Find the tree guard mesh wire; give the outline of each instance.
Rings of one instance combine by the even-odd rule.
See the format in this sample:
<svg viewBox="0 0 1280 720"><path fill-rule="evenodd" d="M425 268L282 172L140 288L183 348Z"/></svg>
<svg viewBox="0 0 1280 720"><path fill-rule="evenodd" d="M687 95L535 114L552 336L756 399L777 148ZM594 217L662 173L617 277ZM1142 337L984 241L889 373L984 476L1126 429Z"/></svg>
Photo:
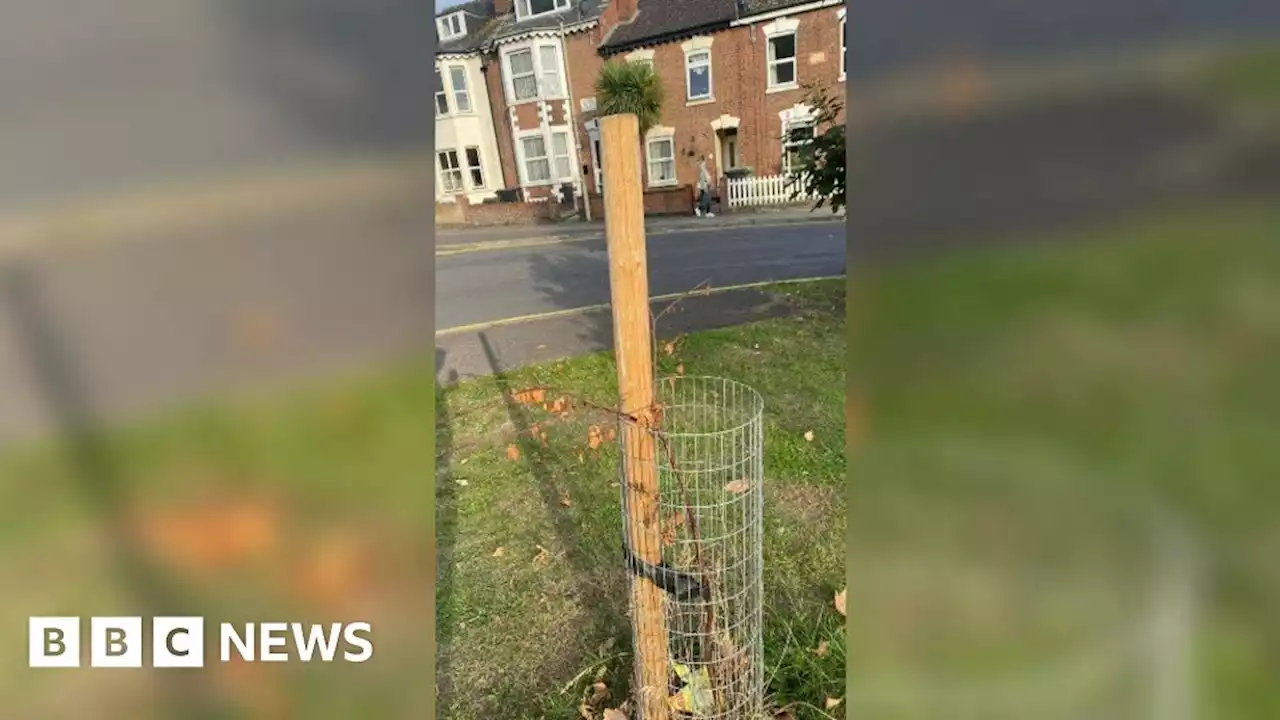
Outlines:
<svg viewBox="0 0 1280 720"><path fill-rule="evenodd" d="M678 377L661 379L655 389L654 427L641 428L629 422L620 434L624 554L635 584L653 581L662 589L662 612L665 627L668 676L663 713L646 712L646 703L658 700L638 698L638 718L652 720L651 715L712 720L755 720L763 716L762 597L763 400L756 391L738 382L716 377ZM657 514L662 564L639 561L653 549L632 548L628 540L644 535L631 532L627 471L644 474L646 461L656 466L657 502L645 502L647 512ZM643 644L635 606L637 593L631 592L631 614L638 650ZM644 690L641 656L636 653L636 689ZM639 448L651 442L651 451Z"/></svg>

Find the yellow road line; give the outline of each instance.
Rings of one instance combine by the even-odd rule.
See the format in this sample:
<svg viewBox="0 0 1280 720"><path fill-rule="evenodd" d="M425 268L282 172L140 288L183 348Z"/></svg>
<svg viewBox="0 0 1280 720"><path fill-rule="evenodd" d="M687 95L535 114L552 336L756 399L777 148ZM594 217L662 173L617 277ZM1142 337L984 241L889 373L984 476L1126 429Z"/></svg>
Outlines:
<svg viewBox="0 0 1280 720"><path fill-rule="evenodd" d="M435 334L436 338L532 322L585 314L611 308L610 302L591 305L512 317L437 330ZM650 302L672 301L685 297L753 289L767 286L826 281L844 279L846 275L831 275L755 282L717 287L692 293L688 291L661 295L650 298Z"/></svg>
<svg viewBox="0 0 1280 720"><path fill-rule="evenodd" d="M479 242L446 246L437 249L435 255L439 257L478 252L496 251L600 240L604 238L603 233L593 233L588 235L574 236L556 236L544 238L524 238L509 240L483 241ZM844 221L844 216L793 222L782 222L751 224L747 223L716 226L715 230L723 230L747 228L756 229L768 229L808 224L836 224ZM668 234L698 232L703 229L690 227L686 228L658 229L647 233L648 238Z"/></svg>
<svg viewBox="0 0 1280 720"><path fill-rule="evenodd" d="M597 233L578 237L564 237L534 238L470 243L441 247L434 252L437 257L471 253L485 251L492 251L518 249L574 242L583 242L602 239L602 235Z"/></svg>

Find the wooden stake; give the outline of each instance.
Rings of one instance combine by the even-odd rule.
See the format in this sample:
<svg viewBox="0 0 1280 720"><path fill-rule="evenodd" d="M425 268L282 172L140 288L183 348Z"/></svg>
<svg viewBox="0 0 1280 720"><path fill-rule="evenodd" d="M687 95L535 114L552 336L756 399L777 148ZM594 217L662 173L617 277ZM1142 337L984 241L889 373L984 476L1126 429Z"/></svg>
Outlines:
<svg viewBox="0 0 1280 720"><path fill-rule="evenodd" d="M655 439L648 431L654 400L652 351L638 123L635 115L615 115L601 118L601 142L604 179L605 222L609 264L617 373L622 412L640 419L640 423L625 423L623 459L627 486L627 519L630 530L629 543L638 557L655 564L661 561L661 548ZM636 578L632 584L636 658L640 667L638 696L643 720L666 720L668 683L667 630L664 617L662 591L649 580Z"/></svg>

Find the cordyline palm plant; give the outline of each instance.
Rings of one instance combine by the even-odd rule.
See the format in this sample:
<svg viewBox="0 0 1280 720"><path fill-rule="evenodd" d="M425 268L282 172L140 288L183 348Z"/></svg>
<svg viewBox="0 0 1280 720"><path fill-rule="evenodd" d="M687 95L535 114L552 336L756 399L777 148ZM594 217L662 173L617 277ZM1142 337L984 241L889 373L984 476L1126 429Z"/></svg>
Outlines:
<svg viewBox="0 0 1280 720"><path fill-rule="evenodd" d="M624 114L635 114L638 118L641 137L659 122L664 95L661 82L649 63L630 63L613 61L605 65L596 83L600 116Z"/></svg>

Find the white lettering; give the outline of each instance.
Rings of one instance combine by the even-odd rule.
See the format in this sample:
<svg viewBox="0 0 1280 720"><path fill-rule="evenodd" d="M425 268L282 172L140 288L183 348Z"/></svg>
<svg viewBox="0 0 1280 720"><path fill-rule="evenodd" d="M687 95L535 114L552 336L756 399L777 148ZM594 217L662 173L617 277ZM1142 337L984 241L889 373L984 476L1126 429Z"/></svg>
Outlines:
<svg viewBox="0 0 1280 720"><path fill-rule="evenodd" d="M318 645L321 659L326 662L332 662L337 649L338 643L342 635L342 623L332 623L326 635L323 625L311 625L309 632L304 639L303 623L292 623L292 630L300 659L304 662L310 662Z"/></svg>
<svg viewBox="0 0 1280 720"><path fill-rule="evenodd" d="M370 659L373 653L373 646L370 638L359 636L358 631L371 635L371 624L363 622L348 624L345 628L343 636L348 644L361 648L361 652L355 653L348 651L344 652L344 660L351 662L364 662Z"/></svg>
<svg viewBox="0 0 1280 720"><path fill-rule="evenodd" d="M280 652L271 649L278 647L284 647L287 641L283 634L289 629L288 624L276 622L260 623L260 657L262 662L286 662L289 658L287 652Z"/></svg>
<svg viewBox="0 0 1280 720"><path fill-rule="evenodd" d="M220 627L220 661L225 662L231 662L230 646L234 644L242 660L249 662L253 662L255 658L254 641L254 623L245 623L245 633L242 639L232 623L222 623Z"/></svg>

